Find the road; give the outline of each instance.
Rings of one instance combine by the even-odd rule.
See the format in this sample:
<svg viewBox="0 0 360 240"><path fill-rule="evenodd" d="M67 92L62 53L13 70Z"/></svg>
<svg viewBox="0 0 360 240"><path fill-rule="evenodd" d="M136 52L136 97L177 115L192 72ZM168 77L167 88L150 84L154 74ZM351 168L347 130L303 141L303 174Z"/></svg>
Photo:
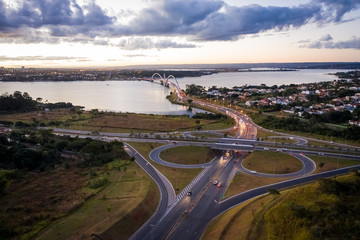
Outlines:
<svg viewBox="0 0 360 240"><path fill-rule="evenodd" d="M295 156L303 162L303 169L299 172L283 175L287 177L298 177L291 180L254 189L237 195L224 201L220 202L223 195L232 172L234 172L234 165L228 163L233 161L233 159L228 160L225 164L218 161L213 161L208 165L202 164L201 167L209 167L214 173L213 177L207 176L212 171L207 171L201 179L192 188L193 196L187 196L177 203L165 217L150 232L151 239L172 239L193 240L200 239L206 227L213 218L239 204L254 197L267 193L269 188L282 189L313 181L320 178L327 177L347 172L350 168L337 170L320 174L310 175L316 168L315 163L301 152L297 150L287 149L280 149L282 151ZM235 138L243 138L242 142L226 142L217 142L214 146L233 149L244 146L252 146L256 136L256 127L248 117L242 115L221 107L215 107L218 112L219 111L228 115L235 119L237 132ZM169 164L159 158L159 152L171 146L167 146L152 152L152 159L162 164L166 165ZM238 169L251 174L250 170L244 168L241 164L241 156L234 156L238 166L237 171ZM214 178L226 185L219 188L210 183ZM259 173L259 175L265 177L274 176L274 174L267 174ZM305 141L301 139L297 144L304 144ZM257 147L253 147L253 149L266 150L263 148ZM275 151L279 149L265 149ZM209 104L205 107L214 107ZM353 157L358 159L358 155ZM176 167L185 167L182 165ZM355 167L360 169L360 166Z"/></svg>
<svg viewBox="0 0 360 240"><path fill-rule="evenodd" d="M172 200L175 199L175 193L171 184L167 179L142 156L133 148L129 145L125 143L125 149L130 156L134 156L137 164L155 181L158 186L160 193L160 202L155 213L136 233L132 235L131 239L144 239L147 234L151 229L151 225L156 224L161 218L161 217L165 215L167 211L169 206L172 204Z"/></svg>
<svg viewBox="0 0 360 240"><path fill-rule="evenodd" d="M340 153L322 152L323 148L313 148L291 149L292 145L283 144L284 148L264 147L260 145L270 146L275 144L256 140L257 126L245 115L230 109L199 102L195 102L208 108L212 108L233 118L236 123L235 128L236 134L235 138L216 138L215 142L209 141L203 142L177 141L176 144L170 141L161 139L134 139L125 134L108 134L100 136L91 136L88 132L67 130L60 133L75 136L96 138L105 141L117 140L122 141L139 141L148 142L153 141L169 144L151 151L150 157L153 161L166 166L184 168L203 168L202 172L176 197L172 184L160 173L142 156L129 146L125 147L129 154L135 157L137 163L152 177L159 187L161 198L156 212L130 239L189 239L193 240L200 239L206 227L213 218L239 204L254 197L267 193L269 188L282 189L310 182L320 178L333 176L347 172L352 168L340 169L319 174L310 175L316 168L315 163L304 155L322 155L360 160L360 156ZM226 200L220 201L230 180L238 170L248 174L253 174L250 169L246 169L241 165L243 153L254 150L271 151L281 151L295 156L301 160L304 166L301 171L287 175L256 173L260 176L267 177L274 177L278 176L297 177L294 179L258 188L236 195ZM193 165L176 164L167 162L159 158L160 152L170 147L188 145L205 146L226 151L240 152L227 159L219 157L208 163ZM215 179L222 183L221 187L212 184ZM190 136L191 132L186 132L184 136ZM298 144L302 144L305 140L299 140ZM187 192L191 192L192 196L187 196ZM360 166L355 166L354 169L360 169ZM295 138L293 135L286 135Z"/></svg>

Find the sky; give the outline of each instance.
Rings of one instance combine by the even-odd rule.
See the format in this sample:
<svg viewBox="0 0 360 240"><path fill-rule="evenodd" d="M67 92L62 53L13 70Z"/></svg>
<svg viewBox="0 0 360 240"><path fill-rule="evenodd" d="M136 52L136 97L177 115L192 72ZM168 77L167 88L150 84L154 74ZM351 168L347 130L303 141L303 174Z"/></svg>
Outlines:
<svg viewBox="0 0 360 240"><path fill-rule="evenodd" d="M0 0L0 67L95 67L166 64L206 64L239 63L295 62L360 62L360 0L211 0Z"/></svg>

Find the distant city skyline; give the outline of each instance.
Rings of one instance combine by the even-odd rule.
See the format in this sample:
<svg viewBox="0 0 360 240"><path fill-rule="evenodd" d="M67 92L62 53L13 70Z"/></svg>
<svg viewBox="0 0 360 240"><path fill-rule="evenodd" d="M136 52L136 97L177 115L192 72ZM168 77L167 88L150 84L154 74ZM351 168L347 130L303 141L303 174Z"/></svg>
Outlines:
<svg viewBox="0 0 360 240"><path fill-rule="evenodd" d="M299 62L360 62L360 0L299 0L293 1L275 0L158 0L30 0L26 1L14 0L0 0L0 66L9 67L92 67L167 64L211 64L234 63Z"/></svg>

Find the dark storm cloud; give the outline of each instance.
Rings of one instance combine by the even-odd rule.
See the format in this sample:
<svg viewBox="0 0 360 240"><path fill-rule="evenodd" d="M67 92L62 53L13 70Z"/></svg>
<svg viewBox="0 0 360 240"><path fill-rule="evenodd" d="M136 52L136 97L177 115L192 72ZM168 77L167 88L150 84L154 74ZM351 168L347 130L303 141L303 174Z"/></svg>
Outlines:
<svg viewBox="0 0 360 240"><path fill-rule="evenodd" d="M113 31L113 35L141 35L145 36L152 35L182 35L192 40L208 41L219 40L236 40L243 35L254 34L270 30L281 30L293 27L300 27L310 22L326 23L329 22L337 22L341 20L344 14L356 9L359 7L359 0L316 0L307 4L291 7L280 7L270 6L264 7L256 4L238 7L228 5L222 1L216 1L208 0L202 1L192 0L184 1L175 0L171 1L162 1L158 8L144 9L131 21L129 25L121 26Z"/></svg>
<svg viewBox="0 0 360 240"><path fill-rule="evenodd" d="M206 21L200 23L193 28L196 30L195 38L202 40L236 40L240 35L253 34L272 29L280 30L285 28L301 26L310 21L319 18L319 14L320 8L317 6L304 6L291 8L283 7L263 7L259 5L251 5L243 7L236 7L226 6L224 11L212 14Z"/></svg>
<svg viewBox="0 0 360 240"><path fill-rule="evenodd" d="M0 0L0 30L4 30L13 28L14 29L26 26L33 28L39 28L45 26L63 25L68 26L94 26L110 24L114 22L114 17L107 16L105 12L96 4L92 2L82 7L77 4L75 0L39 0L17 1L19 5L17 8L11 8L4 4L3 0Z"/></svg>
<svg viewBox="0 0 360 240"><path fill-rule="evenodd" d="M355 36L353 36L350 40L334 42L332 37L329 34L324 36L317 41L311 42L300 46L300 47L307 48L314 48L319 49L323 48L332 49L360 49L360 38Z"/></svg>
<svg viewBox="0 0 360 240"><path fill-rule="evenodd" d="M106 45L105 40L100 43L101 38L107 39L133 36L144 37L143 45L135 43L127 44L127 46L135 46L141 49L177 47L194 47L194 45L188 45L172 42L157 42L157 45L146 40L147 36L183 36L189 40L200 41L232 41L249 34L255 34L271 30L281 30L300 27L308 23L326 23L343 21L344 15L360 7L360 0L314 0L306 4L291 7L261 6L256 4L237 7L231 6L220 0L157 0L151 8L144 9L138 13L132 13L131 20L125 24L121 22L122 16L117 17L111 16L103 9L93 1L85 5L80 6L76 0L40 0L14 1L19 5L15 7L5 4L4 0L0 0L0 42L18 42L18 39L12 38L7 34L21 31L30 33L35 37L31 38L28 34L23 34L23 38L34 40L37 35L36 31L28 31L36 29L43 30L37 40L45 42L49 41L56 42L53 38L70 42L79 37L96 44ZM97 39L97 44L91 38ZM118 10L120 14L125 10ZM132 49L124 45L124 48Z"/></svg>

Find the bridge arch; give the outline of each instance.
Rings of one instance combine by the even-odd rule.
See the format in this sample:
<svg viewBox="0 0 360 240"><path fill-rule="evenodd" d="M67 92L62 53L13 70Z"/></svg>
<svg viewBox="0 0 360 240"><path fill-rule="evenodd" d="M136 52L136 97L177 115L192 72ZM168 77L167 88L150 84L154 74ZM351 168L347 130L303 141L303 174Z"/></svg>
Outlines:
<svg viewBox="0 0 360 240"><path fill-rule="evenodd" d="M178 94L183 95L183 93L178 82L176 78L172 75L167 76L165 80L165 76L163 77L158 73L154 73L151 78L151 80L159 80L165 85L163 86L168 86L168 84L172 86L178 93ZM157 76L158 78L155 79L153 78Z"/></svg>
<svg viewBox="0 0 360 240"><path fill-rule="evenodd" d="M162 76L158 73L154 73L151 78L151 80L154 80L154 77L157 76L161 79L159 80L164 80Z"/></svg>

